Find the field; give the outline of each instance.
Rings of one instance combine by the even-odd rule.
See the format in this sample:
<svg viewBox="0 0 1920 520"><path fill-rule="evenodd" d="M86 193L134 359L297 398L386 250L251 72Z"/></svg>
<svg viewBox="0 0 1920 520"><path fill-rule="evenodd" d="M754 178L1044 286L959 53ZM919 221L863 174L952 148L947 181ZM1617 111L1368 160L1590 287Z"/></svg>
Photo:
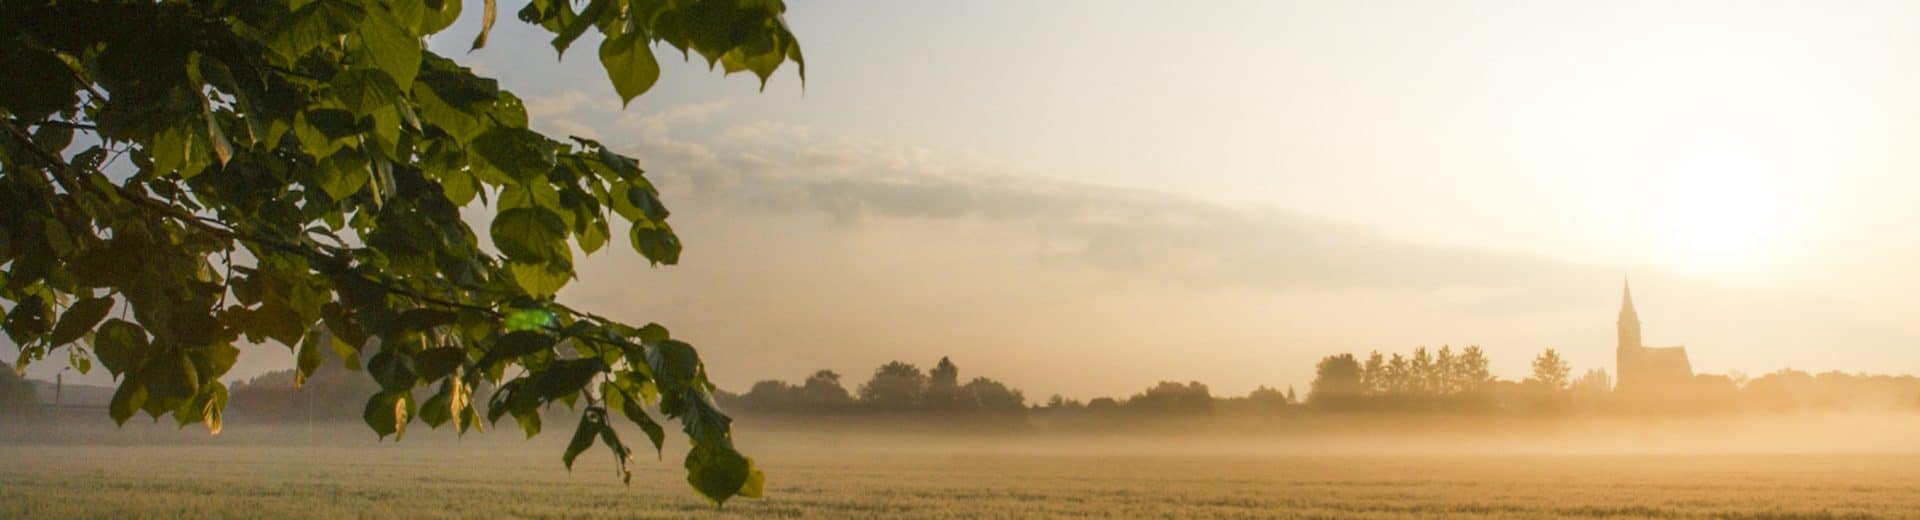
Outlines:
<svg viewBox="0 0 1920 520"><path fill-rule="evenodd" d="M1295 450L1238 451L1215 440L947 439L797 432L756 434L749 448L770 475L767 499L733 501L717 511L686 488L672 452L664 461L640 460L631 488L620 485L603 450L588 453L570 474L558 462L562 435L551 432L528 443L515 432L495 432L454 442L441 432L419 432L402 443L375 443L364 430L280 428L232 431L218 439L165 426L89 435L14 435L0 446L0 518L579 517L876 517L977 518L1051 516L1112 517L1346 517L1864 518L1920 515L1920 455L1837 453L1793 455L1636 455L1472 454L1316 455Z"/></svg>

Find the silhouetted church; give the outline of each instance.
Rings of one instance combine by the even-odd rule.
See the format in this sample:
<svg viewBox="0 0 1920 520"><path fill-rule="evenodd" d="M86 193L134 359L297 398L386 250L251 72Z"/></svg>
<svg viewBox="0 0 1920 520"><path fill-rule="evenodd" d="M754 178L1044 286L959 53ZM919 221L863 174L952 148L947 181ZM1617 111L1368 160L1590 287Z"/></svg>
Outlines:
<svg viewBox="0 0 1920 520"><path fill-rule="evenodd" d="M1618 320L1617 378L1616 390L1622 392L1635 392L1677 387L1688 383L1692 377L1690 363L1684 346L1662 347L1645 347L1641 338L1641 326L1631 297L1630 286L1623 286L1623 301Z"/></svg>

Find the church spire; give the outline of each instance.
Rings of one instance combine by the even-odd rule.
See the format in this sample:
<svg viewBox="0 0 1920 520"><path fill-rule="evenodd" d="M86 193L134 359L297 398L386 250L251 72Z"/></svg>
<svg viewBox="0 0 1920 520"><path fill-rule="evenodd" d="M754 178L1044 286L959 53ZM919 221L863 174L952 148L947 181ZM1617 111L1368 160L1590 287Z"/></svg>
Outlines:
<svg viewBox="0 0 1920 520"><path fill-rule="evenodd" d="M1623 297L1621 311L1621 317L1633 316L1638 317L1634 307L1631 294L1630 281L1623 278Z"/></svg>
<svg viewBox="0 0 1920 520"><path fill-rule="evenodd" d="M1640 323L1632 301L1630 284L1623 280L1623 299L1617 323L1619 344L1620 349L1636 349L1641 347Z"/></svg>

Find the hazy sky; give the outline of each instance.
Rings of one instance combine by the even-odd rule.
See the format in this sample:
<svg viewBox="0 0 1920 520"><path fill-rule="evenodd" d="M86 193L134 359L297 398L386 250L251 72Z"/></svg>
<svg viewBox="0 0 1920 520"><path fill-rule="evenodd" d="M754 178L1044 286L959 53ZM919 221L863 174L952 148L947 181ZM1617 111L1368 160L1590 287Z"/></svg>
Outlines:
<svg viewBox="0 0 1920 520"><path fill-rule="evenodd" d="M723 78L665 48L662 83L623 112L587 42L558 62L543 33L503 15L489 48L467 55L478 9L433 44L521 94L541 131L590 135L635 155L662 184L687 248L681 267L650 269L631 251L595 254L563 298L634 322L660 321L699 346L720 384L732 388L832 367L861 382L875 365L897 358L927 366L944 353L968 376L987 375L1026 390L1029 398L1133 393L1159 379L1200 380L1234 395L1262 384L1306 390L1314 361L1329 353L1479 343L1493 356L1497 375L1518 379L1539 349L1559 347L1579 370L1611 367L1621 277L1631 276L1649 344L1687 344L1697 371L1762 373L1783 367L1920 373L1913 319L1920 306L1920 212L1913 200L1920 188L1920 4L1908 2L1527 2L794 2L788 17L810 60L806 87L786 68L764 90L748 75ZM283 350L260 348L241 372L288 366Z"/></svg>

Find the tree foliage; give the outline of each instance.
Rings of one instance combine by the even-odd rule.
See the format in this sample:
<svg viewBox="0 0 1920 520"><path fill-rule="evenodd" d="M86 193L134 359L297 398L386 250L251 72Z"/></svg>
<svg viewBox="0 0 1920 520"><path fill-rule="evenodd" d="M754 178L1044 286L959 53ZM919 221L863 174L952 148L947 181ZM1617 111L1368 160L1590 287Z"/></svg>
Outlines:
<svg viewBox="0 0 1920 520"><path fill-rule="evenodd" d="M1556 350L1549 348L1532 361L1532 375L1527 381L1541 386L1550 391L1559 391L1567 389L1570 381L1571 367L1559 354Z"/></svg>
<svg viewBox="0 0 1920 520"><path fill-rule="evenodd" d="M16 0L0 6L0 205L0 302L7 302L4 330L20 349L16 370L62 351L81 372L97 362L120 381L109 412L122 423L138 412L220 430L229 391L220 381L247 343L274 342L295 350L300 380L331 350L371 375L381 389L366 401L364 420L379 435L400 438L414 421L466 431L510 415L529 437L542 430L538 410L555 402L586 407L565 461L597 441L614 452L623 479L630 450L611 425L619 416L637 424L657 449L665 436L653 413L678 420L694 446L685 463L692 486L715 502L760 491L761 473L733 447L728 418L713 405L711 385L696 351L658 325L635 326L560 305L553 296L573 279L576 255L599 251L619 235L653 264L674 264L682 248L656 190L636 161L588 139L558 140L530 130L521 99L422 44L472 6L460 0ZM623 102L646 92L661 74L653 49L657 42L731 72L752 71L763 83L784 62L804 63L776 0L531 0L517 17L554 33L552 47L563 53L590 29L602 35L597 55ZM476 204L492 207L490 252L460 212ZM494 0L486 0L475 48L483 46L496 16ZM474 403L472 390L483 383L497 385L489 403Z"/></svg>

